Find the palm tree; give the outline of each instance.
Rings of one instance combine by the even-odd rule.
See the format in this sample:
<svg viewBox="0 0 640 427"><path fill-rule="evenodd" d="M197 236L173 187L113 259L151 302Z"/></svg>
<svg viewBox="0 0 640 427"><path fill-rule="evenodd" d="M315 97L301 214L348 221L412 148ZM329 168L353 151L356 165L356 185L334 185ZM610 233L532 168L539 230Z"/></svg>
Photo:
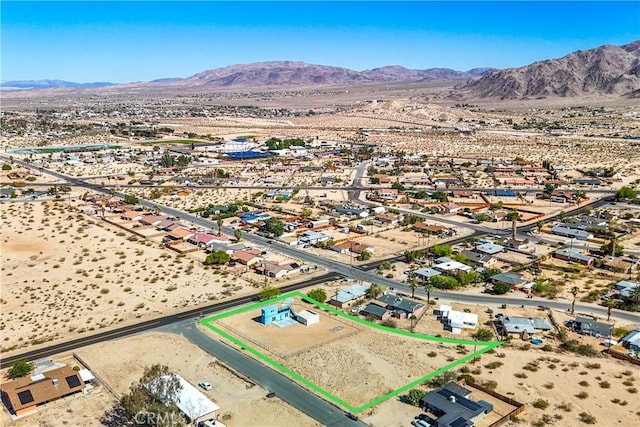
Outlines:
<svg viewBox="0 0 640 427"><path fill-rule="evenodd" d="M433 291L434 287L432 283L431 282L430 277L424 285L423 285L425 290L427 294L427 305L431 304L430 303L430 299L431 293Z"/></svg>
<svg viewBox="0 0 640 427"><path fill-rule="evenodd" d="M619 300L611 298L609 298L604 304L607 308L607 321L611 320L610 319L612 309L618 305L619 301Z"/></svg>
<svg viewBox="0 0 640 427"><path fill-rule="evenodd" d="M412 273L414 272L410 272L409 280L408 285L410 288L412 292L412 299L415 295L415 291L418 287L418 284L416 280L415 274Z"/></svg>
<svg viewBox="0 0 640 427"><path fill-rule="evenodd" d="M574 309L577 296L579 292L579 288L577 286L573 286L570 291L570 292L573 297L571 308L571 313L574 314Z"/></svg>
<svg viewBox="0 0 640 427"><path fill-rule="evenodd" d="M218 235L221 235L221 230L223 223L223 219L221 215L218 215L217 218L218 233Z"/></svg>

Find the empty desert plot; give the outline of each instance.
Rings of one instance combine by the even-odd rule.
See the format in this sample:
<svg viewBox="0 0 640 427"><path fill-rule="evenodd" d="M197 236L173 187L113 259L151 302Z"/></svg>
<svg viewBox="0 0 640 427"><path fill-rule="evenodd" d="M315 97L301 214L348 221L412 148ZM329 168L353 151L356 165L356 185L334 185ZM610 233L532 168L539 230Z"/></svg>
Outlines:
<svg viewBox="0 0 640 427"><path fill-rule="evenodd" d="M310 305L293 304L292 308L296 313L307 308L320 315L321 319L319 323L306 326L299 323L293 324L284 328L280 328L274 325L263 325L260 321L260 309L252 310L225 318L215 322L215 326L239 338L268 351L272 355L287 358L326 344L330 342L348 337L362 330L363 326L348 321L336 315L319 310Z"/></svg>
<svg viewBox="0 0 640 427"><path fill-rule="evenodd" d="M262 325L258 322L262 310L258 309L227 317L212 324L242 341L337 397L354 406L359 406L462 358L473 351L473 345L463 346L404 336L359 325L315 307L308 307L315 313L321 314L319 323L308 326L296 324L282 328L272 325ZM305 308L305 304L298 307Z"/></svg>
<svg viewBox="0 0 640 427"><path fill-rule="evenodd" d="M145 367L158 363L166 365L174 372L180 375L195 386L201 381L207 381L213 386L209 391L200 390L219 406L220 419L228 426L278 426L282 425L319 426L317 422L279 399L266 398L267 391L238 375L210 355L181 336L154 332L85 347L76 352L118 393L126 393L132 383L139 379ZM112 357L114 345L118 348L119 358ZM99 418L102 413L93 413L94 418Z"/></svg>
<svg viewBox="0 0 640 427"><path fill-rule="evenodd" d="M0 204L0 213L3 224L0 245L2 256L2 290L0 324L3 331L2 349L3 353L108 327L193 306L223 297L226 290L251 293L255 289L233 276L204 269L200 262L187 256L182 256L106 223L97 217L83 213L83 207L65 202L16 202Z"/></svg>

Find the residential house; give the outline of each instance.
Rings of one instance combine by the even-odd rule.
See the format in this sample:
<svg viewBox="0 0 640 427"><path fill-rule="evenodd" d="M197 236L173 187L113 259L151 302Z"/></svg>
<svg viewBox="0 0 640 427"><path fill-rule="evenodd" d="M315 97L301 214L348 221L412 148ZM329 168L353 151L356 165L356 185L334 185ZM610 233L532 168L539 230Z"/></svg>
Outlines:
<svg viewBox="0 0 640 427"><path fill-rule="evenodd" d="M544 318L532 318L513 316L499 316L498 318L501 324L503 332L507 334L513 333L516 334L521 334L526 331L529 334L533 334L538 330L547 331L552 329L552 327L548 320Z"/></svg>
<svg viewBox="0 0 640 427"><path fill-rule="evenodd" d="M220 239L217 237L221 237L206 233L195 233L187 238L187 242L197 246L205 248L210 246L214 243L220 243Z"/></svg>
<svg viewBox="0 0 640 427"><path fill-rule="evenodd" d="M472 198L473 196L473 192L470 190L452 190L451 193L453 197L466 198Z"/></svg>
<svg viewBox="0 0 640 427"><path fill-rule="evenodd" d="M156 226L166 220L166 217L161 215L145 215L140 219L140 223L143 225L148 226Z"/></svg>
<svg viewBox="0 0 640 427"><path fill-rule="evenodd" d="M249 267L259 262L263 261L260 250L240 250L234 252L232 256L233 260Z"/></svg>
<svg viewBox="0 0 640 427"><path fill-rule="evenodd" d="M431 419L427 422L430 427L470 427L483 418L487 414L493 411L493 406L489 403L483 400L475 402L469 399L471 391L455 383L450 383L441 387L426 394L420 401L420 406L438 418Z"/></svg>
<svg viewBox="0 0 640 427"><path fill-rule="evenodd" d="M490 242L486 242L474 247L473 251L479 253L489 255L494 255L498 253L504 252L505 250L504 246Z"/></svg>
<svg viewBox="0 0 640 427"><path fill-rule="evenodd" d="M377 190L377 194L381 199L386 200L395 201L398 197L399 193L397 189L390 188L392 189L381 189Z"/></svg>
<svg viewBox="0 0 640 427"><path fill-rule="evenodd" d="M166 237L170 240L186 240L194 234L194 232L190 230L183 227L178 227L169 232Z"/></svg>
<svg viewBox="0 0 640 427"><path fill-rule="evenodd" d="M509 285L513 289L519 289L525 281L523 277L517 274L508 272L503 272L505 273L500 273L490 277L490 281L495 284L498 283L504 283Z"/></svg>
<svg viewBox="0 0 640 427"><path fill-rule="evenodd" d="M80 392L84 389L85 385L78 372L67 366L58 368L38 374L22 377L0 385L2 399L10 413L19 416L27 414L36 410L37 406Z"/></svg>
<svg viewBox="0 0 640 427"><path fill-rule="evenodd" d="M315 244L328 241L331 237L330 235L322 232L313 231L307 231L303 233L299 236L298 242L297 244L302 246L311 245L315 245Z"/></svg>
<svg viewBox="0 0 640 427"><path fill-rule="evenodd" d="M619 294L619 296L625 299L629 298L630 297L633 290L640 286L640 284L635 282L627 281L619 281L615 286L615 290L617 290Z"/></svg>
<svg viewBox="0 0 640 427"><path fill-rule="evenodd" d="M485 254L473 251L463 250L462 253L468 261L474 264L475 266L485 268L489 268L497 263L498 260L489 254Z"/></svg>
<svg viewBox="0 0 640 427"><path fill-rule="evenodd" d="M142 211L129 210L124 212L121 215L121 219L127 220L130 221L139 221L144 217L146 213Z"/></svg>
<svg viewBox="0 0 640 427"><path fill-rule="evenodd" d="M580 240L586 240L593 239L594 235L586 231L577 229L570 228L562 225L555 225L551 230L552 233L558 235L566 237L574 238Z"/></svg>
<svg viewBox="0 0 640 427"><path fill-rule="evenodd" d="M425 305L419 302L407 298L399 297L393 294L385 294L376 299L385 304L388 309L393 311L393 316L399 318L404 318L409 317L412 315L418 317L425 311Z"/></svg>
<svg viewBox="0 0 640 427"><path fill-rule="evenodd" d="M436 206L436 210L439 212L447 214L453 214L457 212L461 209L457 204L451 202L442 204Z"/></svg>
<svg viewBox="0 0 640 427"><path fill-rule="evenodd" d="M587 266L592 266L595 260L593 256L585 255L580 249L574 248L566 248L564 249L560 249L554 252L553 255L556 258L564 260L569 262L581 264Z"/></svg>
<svg viewBox="0 0 640 427"><path fill-rule="evenodd" d="M450 260L433 265L434 269L443 273L450 275L457 275L462 272L468 272L473 270L472 267L454 260Z"/></svg>
<svg viewBox="0 0 640 427"><path fill-rule="evenodd" d="M453 310L449 305L441 305L438 311L440 320L443 324L444 328L456 334L460 334L463 329L473 329L477 328L478 322L478 315L474 313L470 313Z"/></svg>
<svg viewBox="0 0 640 427"><path fill-rule="evenodd" d="M278 263L267 261L263 261L260 265L256 267L256 272L270 277L278 278L282 278L288 275L291 270L290 265L279 265Z"/></svg>
<svg viewBox="0 0 640 427"><path fill-rule="evenodd" d="M569 322L573 330L583 335L587 335L594 336L598 338L603 337L607 337L611 336L613 325L601 322L597 322L596 320L590 318L580 317L576 317L575 321Z"/></svg>
<svg viewBox="0 0 640 427"><path fill-rule="evenodd" d="M382 321L387 320L393 316L391 310L373 303L368 303L366 307L360 312L360 314Z"/></svg>
<svg viewBox="0 0 640 427"><path fill-rule="evenodd" d="M385 225L389 225L393 226L397 224L398 224L399 220L398 216L394 214L390 213L380 213L375 216L375 220L379 222L380 224Z"/></svg>
<svg viewBox="0 0 640 427"><path fill-rule="evenodd" d="M415 275L417 279L421 280L426 282L427 281L432 277L443 274L439 271L435 270L431 268L422 268L411 271L411 274Z"/></svg>
<svg viewBox="0 0 640 427"><path fill-rule="evenodd" d="M336 252L344 254L350 252L357 253L355 254L360 254L365 251L373 252L374 248L368 245L357 242L350 241L346 241L335 245L331 249Z"/></svg>
<svg viewBox="0 0 640 427"><path fill-rule="evenodd" d="M633 268L636 263L636 261L625 259L618 257L606 256L602 259L603 263L603 268L615 272L627 273L630 274Z"/></svg>
<svg viewBox="0 0 640 427"><path fill-rule="evenodd" d="M428 224L424 222L415 222L412 226L413 230L418 232L422 232L430 234L439 235L445 233L448 229L445 227L440 225Z"/></svg>
<svg viewBox="0 0 640 427"><path fill-rule="evenodd" d="M640 354L640 328L637 328L622 338L621 343L623 347L636 352Z"/></svg>
<svg viewBox="0 0 640 427"><path fill-rule="evenodd" d="M343 205L335 208L336 212L344 215L351 216L355 216L363 218L367 217L369 214L368 208L362 206L356 205Z"/></svg>
<svg viewBox="0 0 640 427"><path fill-rule="evenodd" d="M349 307L362 298L366 295L369 286L362 285L358 284L349 287L342 290L337 291L335 295L329 300L329 304L340 308Z"/></svg>

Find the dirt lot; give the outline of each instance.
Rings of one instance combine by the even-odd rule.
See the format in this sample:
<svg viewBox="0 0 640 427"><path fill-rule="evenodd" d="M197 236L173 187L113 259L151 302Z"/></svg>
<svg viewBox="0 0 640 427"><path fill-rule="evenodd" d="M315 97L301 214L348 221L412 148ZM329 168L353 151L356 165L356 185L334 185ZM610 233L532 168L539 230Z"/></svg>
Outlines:
<svg viewBox="0 0 640 427"><path fill-rule="evenodd" d="M310 329L319 326L324 333L320 335L321 346L314 345L313 341L306 340L301 341L302 345L295 344L304 326L283 328L256 326L255 317L259 315L258 311L242 316L233 316L222 320L224 324L233 323L234 329L240 331L253 342L259 342L261 348L270 352L275 360L317 385L349 403L355 406L359 406L448 364L471 352L474 348L470 346L455 347L455 345L410 338L395 334L366 328L355 334L345 335L340 338L332 338L329 326L333 328L333 322L326 326L322 323L332 319L324 313L319 324L313 325ZM346 321L340 320L337 326L344 327ZM284 352L293 346L291 351L283 354L283 343L285 343ZM274 332L266 332L267 328L272 328ZM268 346L269 342L274 346L273 350Z"/></svg>
<svg viewBox="0 0 640 427"><path fill-rule="evenodd" d="M3 332L2 353L59 339L75 337L81 334L196 305L231 294L256 291L252 285L237 277L204 269L199 261L188 256L182 256L106 223L97 217L83 213L84 205L66 202L4 202L0 203L0 213L3 223L0 246L2 254L2 291L0 321Z"/></svg>

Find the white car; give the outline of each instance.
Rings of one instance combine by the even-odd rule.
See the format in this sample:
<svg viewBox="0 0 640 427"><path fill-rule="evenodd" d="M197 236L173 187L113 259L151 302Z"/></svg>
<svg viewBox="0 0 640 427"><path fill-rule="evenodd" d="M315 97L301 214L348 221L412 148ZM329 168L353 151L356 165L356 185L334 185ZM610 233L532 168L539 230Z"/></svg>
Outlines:
<svg viewBox="0 0 640 427"><path fill-rule="evenodd" d="M205 390L211 390L212 388L211 384L205 381L201 382L198 385Z"/></svg>

